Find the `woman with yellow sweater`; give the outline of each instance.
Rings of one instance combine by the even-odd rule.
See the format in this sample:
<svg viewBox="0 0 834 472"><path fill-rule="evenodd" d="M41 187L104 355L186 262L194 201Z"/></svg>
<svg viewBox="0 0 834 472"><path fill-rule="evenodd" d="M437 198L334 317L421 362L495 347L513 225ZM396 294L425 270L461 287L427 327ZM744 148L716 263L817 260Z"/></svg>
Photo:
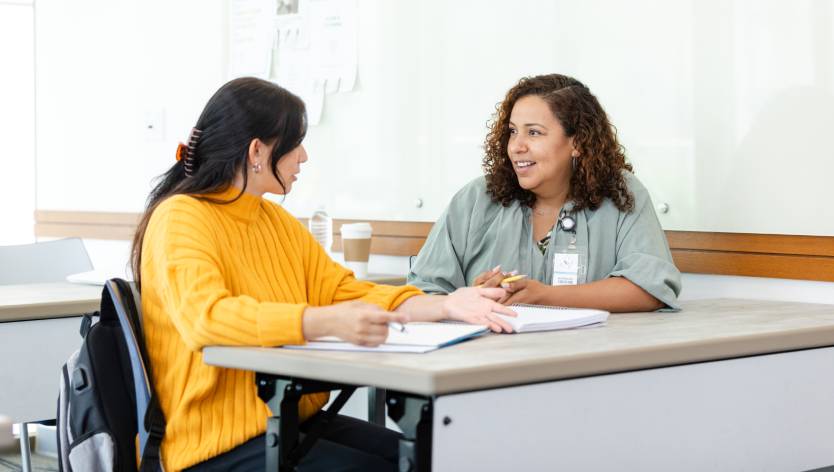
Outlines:
<svg viewBox="0 0 834 472"><path fill-rule="evenodd" d="M161 453L166 470L263 470L265 458L264 434L269 410L258 397L252 372L210 366L202 363L201 348L212 345L276 346L302 343L306 340L331 334L360 345L374 346L386 341L389 323L449 319L487 325L494 331L510 331L510 327L492 312L513 313L495 301L505 295L503 289L463 288L447 296L425 296L416 288L382 286L356 280L351 272L332 261L299 221L279 206L261 197L265 193L288 194L307 155L301 143L307 130L303 101L275 84L252 78L240 78L223 85L208 102L186 144L179 147L176 164L163 176L148 198L148 205L133 242L132 264L135 278L141 289L145 339L154 375L154 384L167 424ZM300 464L298 470L395 470L399 436L388 429L338 415ZM305 395L300 404L303 431L315 422L328 398L328 394Z"/></svg>

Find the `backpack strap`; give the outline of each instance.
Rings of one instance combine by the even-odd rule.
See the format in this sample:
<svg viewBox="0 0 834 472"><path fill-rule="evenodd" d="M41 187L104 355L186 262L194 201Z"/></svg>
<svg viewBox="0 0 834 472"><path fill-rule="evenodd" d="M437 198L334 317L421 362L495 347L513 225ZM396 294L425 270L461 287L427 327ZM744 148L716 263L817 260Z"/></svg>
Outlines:
<svg viewBox="0 0 834 472"><path fill-rule="evenodd" d="M126 338L132 331L134 339L126 339L128 345L135 345L139 352L147 379L149 398L142 424L147 435L139 466L139 472L163 470L160 455L160 448L166 427L166 423L154 389L152 372L143 334L142 325L131 286L126 281L117 278L109 280L104 289L110 292L108 297L102 297L102 321L106 320L105 313L109 308L105 303L105 299L121 323ZM123 302L116 306L113 301L116 297ZM140 426L137 417L137 427Z"/></svg>
<svg viewBox="0 0 834 472"><path fill-rule="evenodd" d="M139 472L154 472L163 470L161 463L160 446L165 433L166 423L156 395L152 393L148 407L145 415L144 422L145 428L148 432L147 441L140 460Z"/></svg>
<svg viewBox="0 0 834 472"><path fill-rule="evenodd" d="M82 317L81 326L80 324L79 333L82 338L86 338L86 337L90 330L93 324L93 317L99 316L99 311L89 313L85 313Z"/></svg>
<svg viewBox="0 0 834 472"><path fill-rule="evenodd" d="M304 438L298 445L289 455L289 464L297 464L307 454L326 429L332 420L350 398L355 391L355 387L343 388L335 400L317 419L317 423L314 423Z"/></svg>

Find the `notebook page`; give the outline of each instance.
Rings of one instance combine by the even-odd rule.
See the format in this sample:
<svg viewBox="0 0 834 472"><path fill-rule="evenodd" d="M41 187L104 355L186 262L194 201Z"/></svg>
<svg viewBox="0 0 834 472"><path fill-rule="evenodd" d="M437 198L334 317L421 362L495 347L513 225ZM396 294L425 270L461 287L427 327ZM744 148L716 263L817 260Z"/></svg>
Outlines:
<svg viewBox="0 0 834 472"><path fill-rule="evenodd" d="M288 349L305 350L333 350L356 351L385 352L425 352L456 343L481 334L488 330L484 327L479 325L413 322L405 325L406 332L400 332L391 328L385 344L377 347L367 347L354 345L332 336L319 338L300 346L283 346Z"/></svg>
<svg viewBox="0 0 834 472"><path fill-rule="evenodd" d="M509 306L518 314L516 318L500 315L506 321L511 324L516 332L524 332L567 329L605 322L610 314L603 310L572 308L548 306L518 304Z"/></svg>

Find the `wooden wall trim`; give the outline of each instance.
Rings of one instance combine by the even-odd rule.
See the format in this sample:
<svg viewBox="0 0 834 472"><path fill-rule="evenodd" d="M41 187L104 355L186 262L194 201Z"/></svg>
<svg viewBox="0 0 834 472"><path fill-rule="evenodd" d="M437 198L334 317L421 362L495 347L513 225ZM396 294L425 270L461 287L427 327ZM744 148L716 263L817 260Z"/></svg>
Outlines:
<svg viewBox="0 0 834 472"><path fill-rule="evenodd" d="M834 236L773 235L761 234L678 231L666 231L673 257L681 272L710 274L767 277L834 282ZM137 213L115 213L37 210L35 214L35 233L37 237L76 237L98 239L130 240L141 215ZM374 254L405 256L418 254L432 226L429 222L370 221L374 229L371 250ZM334 223L334 251L341 251L339 229L342 224L368 220L336 219ZM300 219L305 225L307 219Z"/></svg>
<svg viewBox="0 0 834 472"><path fill-rule="evenodd" d="M35 210L35 237L74 237L95 239L132 240L137 225L142 215L138 213L93 212L69 211Z"/></svg>
<svg viewBox="0 0 834 472"><path fill-rule="evenodd" d="M834 257L834 237L823 236L782 235L741 233L700 232L681 231L666 231L668 241L671 247L679 249L713 251L727 251L748 253L817 256Z"/></svg>

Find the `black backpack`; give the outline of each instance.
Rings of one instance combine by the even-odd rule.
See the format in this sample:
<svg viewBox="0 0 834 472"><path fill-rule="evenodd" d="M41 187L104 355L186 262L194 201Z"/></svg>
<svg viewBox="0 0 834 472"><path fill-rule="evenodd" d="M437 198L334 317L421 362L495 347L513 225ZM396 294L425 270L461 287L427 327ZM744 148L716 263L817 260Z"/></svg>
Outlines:
<svg viewBox="0 0 834 472"><path fill-rule="evenodd" d="M143 361L147 358L141 326L141 321L131 285L120 279L111 279L106 283L102 292L100 311L84 315L81 326L82 346L68 360L62 369L58 406L57 427L60 471L162 471L159 450L165 428L165 422L151 383L150 366ZM143 447L140 464L137 469L137 445ZM137 417L143 417L142 429L137 427ZM95 317L100 319L93 323Z"/></svg>

